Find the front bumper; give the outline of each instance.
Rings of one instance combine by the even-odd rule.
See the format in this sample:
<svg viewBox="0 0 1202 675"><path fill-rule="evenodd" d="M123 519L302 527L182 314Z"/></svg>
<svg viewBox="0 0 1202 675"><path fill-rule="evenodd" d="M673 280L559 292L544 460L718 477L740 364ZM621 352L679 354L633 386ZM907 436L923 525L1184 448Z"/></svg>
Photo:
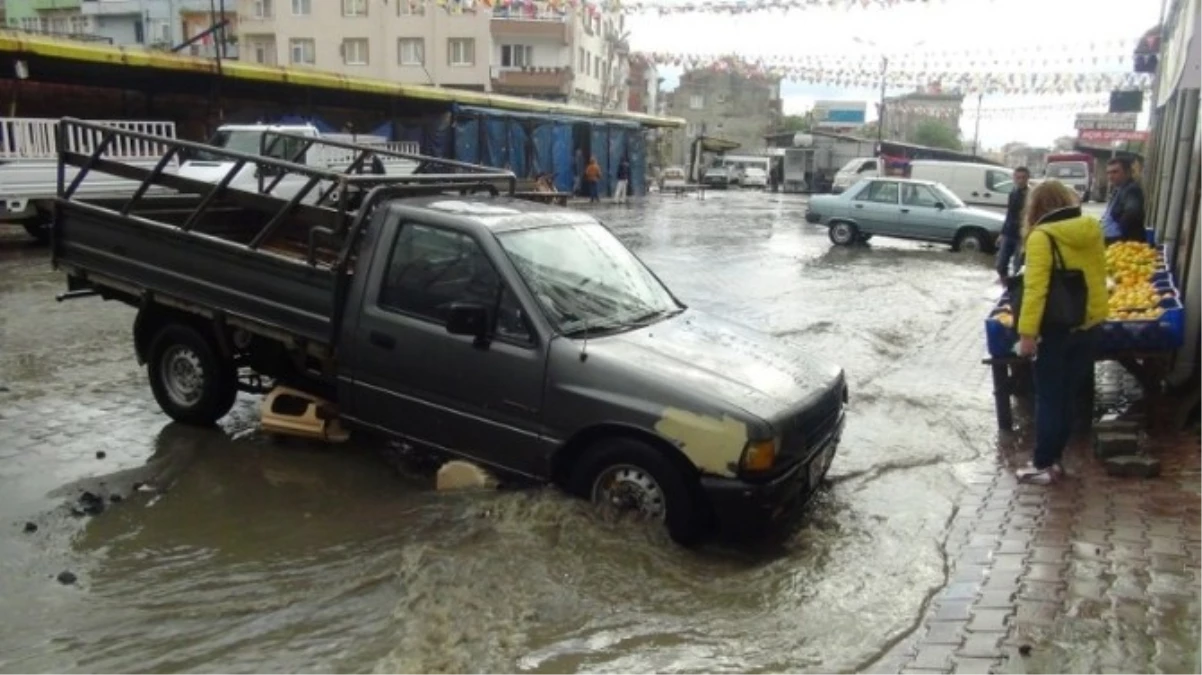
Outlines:
<svg viewBox="0 0 1202 675"><path fill-rule="evenodd" d="M783 474L763 483L734 478L702 476L701 489L708 499L719 528L724 534L744 536L763 533L792 513L805 506L816 493L833 460L845 424L845 413L841 412L834 430L827 436L827 440L814 451L807 460L798 462Z"/></svg>

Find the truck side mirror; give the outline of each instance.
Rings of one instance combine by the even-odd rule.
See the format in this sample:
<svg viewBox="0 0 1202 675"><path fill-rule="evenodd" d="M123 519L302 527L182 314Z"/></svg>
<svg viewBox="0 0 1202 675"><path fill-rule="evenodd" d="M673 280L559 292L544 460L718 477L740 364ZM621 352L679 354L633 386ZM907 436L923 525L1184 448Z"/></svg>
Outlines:
<svg viewBox="0 0 1202 675"><path fill-rule="evenodd" d="M475 337L479 341L487 338L489 326L489 312L486 307L478 303L456 302L451 304L446 322L446 330L453 335L462 335Z"/></svg>

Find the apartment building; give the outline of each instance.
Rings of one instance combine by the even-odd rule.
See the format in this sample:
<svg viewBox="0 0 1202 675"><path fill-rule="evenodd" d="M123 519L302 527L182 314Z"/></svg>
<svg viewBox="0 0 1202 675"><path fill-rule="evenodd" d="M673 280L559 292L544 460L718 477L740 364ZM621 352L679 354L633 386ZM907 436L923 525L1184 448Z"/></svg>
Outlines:
<svg viewBox="0 0 1202 675"><path fill-rule="evenodd" d="M231 25L228 34L232 40L236 14L234 0L212 3L208 0L7 0L6 25L17 29L81 39L101 41L122 46L144 46L149 48L168 49L207 29L213 22L212 7L228 3L227 19ZM213 56L216 52L215 40L211 38L184 52L200 56ZM226 44L226 57L237 58L236 45Z"/></svg>
<svg viewBox="0 0 1202 675"><path fill-rule="evenodd" d="M628 48L622 36L622 18L618 12L589 8L557 8L546 2L492 9L476 0L394 0L388 3L368 0L239 0L239 40L244 60L268 64L315 68L355 76L531 97L623 109Z"/></svg>
<svg viewBox="0 0 1202 675"><path fill-rule="evenodd" d="M677 133L668 141L667 158L675 164L685 164L691 142L701 135L716 137L737 142L741 153L755 152L764 148L764 136L778 128L782 113L779 78L745 76L736 72L713 69L703 69L683 72L678 87L667 96L667 114L685 119L687 123L683 137Z"/></svg>
<svg viewBox="0 0 1202 675"><path fill-rule="evenodd" d="M661 114L663 101L660 95L660 87L663 80L655 64L644 58L634 58L629 61L628 94L628 110L652 114Z"/></svg>
<svg viewBox="0 0 1202 675"><path fill-rule="evenodd" d="M923 120L934 120L944 123L951 129L959 130L963 107L963 93L944 93L936 84L921 90L900 96L886 99L885 125L884 134L887 138L905 141L911 139Z"/></svg>

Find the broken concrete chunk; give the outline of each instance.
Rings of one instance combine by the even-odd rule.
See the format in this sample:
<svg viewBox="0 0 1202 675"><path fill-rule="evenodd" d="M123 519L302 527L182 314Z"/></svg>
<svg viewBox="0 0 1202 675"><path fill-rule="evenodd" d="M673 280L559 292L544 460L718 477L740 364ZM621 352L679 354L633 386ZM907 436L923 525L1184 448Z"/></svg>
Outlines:
<svg viewBox="0 0 1202 675"><path fill-rule="evenodd" d="M35 532L39 529L36 523L30 522L26 522L24 526L24 533L31 533Z"/></svg>
<svg viewBox="0 0 1202 675"><path fill-rule="evenodd" d="M1094 437L1094 448L1095 456L1103 460L1112 457L1128 455L1137 455L1140 451L1138 434L1107 432L1098 431Z"/></svg>
<svg viewBox="0 0 1202 675"><path fill-rule="evenodd" d="M63 571L57 576L57 580L64 585L70 585L75 583L77 579L76 575L69 571Z"/></svg>
<svg viewBox="0 0 1202 675"><path fill-rule="evenodd" d="M436 486L439 491L474 488L479 489L496 487L497 481L491 474L481 467L475 464L460 460L452 460L441 466L437 473Z"/></svg>
<svg viewBox="0 0 1202 675"><path fill-rule="evenodd" d="M1104 462L1108 473L1112 476L1142 478L1154 478L1160 474L1161 466L1160 461L1156 458L1144 455L1126 455L1107 458Z"/></svg>

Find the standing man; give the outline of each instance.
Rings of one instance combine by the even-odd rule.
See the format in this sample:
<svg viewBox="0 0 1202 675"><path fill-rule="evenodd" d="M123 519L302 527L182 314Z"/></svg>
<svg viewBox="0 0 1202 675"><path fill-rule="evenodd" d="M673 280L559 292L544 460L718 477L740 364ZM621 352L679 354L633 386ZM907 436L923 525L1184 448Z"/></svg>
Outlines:
<svg viewBox="0 0 1202 675"><path fill-rule="evenodd" d="M618 166L616 172L616 182L614 194L614 201L617 203L623 203L627 202L627 196L630 172L630 165L627 158L623 157Z"/></svg>
<svg viewBox="0 0 1202 675"><path fill-rule="evenodd" d="M587 195L590 203L599 202L599 185L601 178L601 170L596 158L592 157L585 168L583 177Z"/></svg>
<svg viewBox="0 0 1202 675"><path fill-rule="evenodd" d="M1134 179L1130 160L1123 158L1114 158L1108 162L1106 171L1111 190L1111 196L1102 217L1105 241L1108 246L1118 241L1146 241L1144 206L1144 195L1141 187Z"/></svg>
<svg viewBox="0 0 1202 675"><path fill-rule="evenodd" d="M1022 218L1027 198L1030 172L1024 165L1015 169L1012 175L1014 187L1009 196L1002 232L997 241L998 251L996 261L996 269L1001 284L1005 285L1008 278L1014 274L1021 266L1021 229Z"/></svg>
<svg viewBox="0 0 1202 675"><path fill-rule="evenodd" d="M585 169L586 167L583 152L581 148L577 148L575 152L573 167L573 187L572 191L574 195L581 195Z"/></svg>

